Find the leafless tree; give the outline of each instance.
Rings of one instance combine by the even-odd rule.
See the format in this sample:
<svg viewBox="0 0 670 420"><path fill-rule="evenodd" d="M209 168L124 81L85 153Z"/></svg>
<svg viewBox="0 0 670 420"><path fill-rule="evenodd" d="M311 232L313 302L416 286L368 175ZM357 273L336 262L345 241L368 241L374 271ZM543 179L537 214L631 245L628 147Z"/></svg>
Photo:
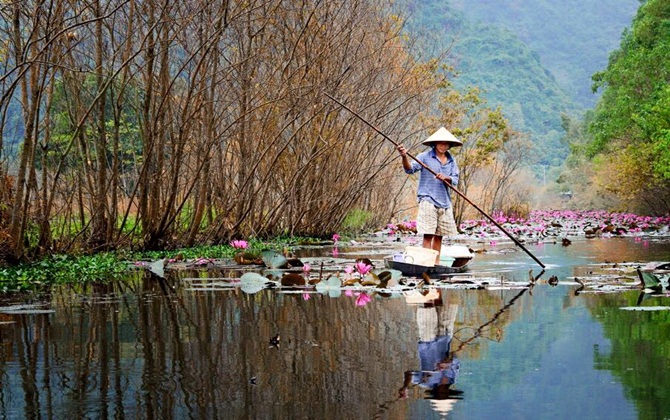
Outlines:
<svg viewBox="0 0 670 420"><path fill-rule="evenodd" d="M429 118L448 76L439 70L438 61L418 58L394 5L367 1L193 0L178 2L166 0L30 0L2 3L3 74L0 78L0 114L5 121L17 102L21 105L20 119L25 130L16 157L7 155L7 139L0 141L1 174L8 180L0 196L11 203L4 242L14 260L35 253L78 249L99 250L128 246L160 248L226 241L238 235L327 235L338 229L347 215L356 210L369 213L372 223L385 223L398 211L404 178L393 146L327 98L323 92L336 96L395 138L412 146L426 134Z"/></svg>

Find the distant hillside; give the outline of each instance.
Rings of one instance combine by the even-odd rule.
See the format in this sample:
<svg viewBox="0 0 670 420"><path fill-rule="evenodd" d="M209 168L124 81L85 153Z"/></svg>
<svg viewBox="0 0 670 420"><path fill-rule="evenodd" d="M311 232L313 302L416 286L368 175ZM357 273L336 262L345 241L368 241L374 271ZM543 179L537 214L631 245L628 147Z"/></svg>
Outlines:
<svg viewBox="0 0 670 420"><path fill-rule="evenodd" d="M516 129L530 134L538 152L534 163L540 165L559 166L568 154L568 146L560 141L563 136L561 114L573 115L581 112L581 107L563 91L552 74L542 66L539 55L531 50L513 33L497 26L468 20L464 14L454 9L446 2L415 0L408 4L410 19L407 26L408 30L426 40L427 44L435 48L449 48L448 63L454 65L458 75L454 83L457 88L476 86L484 90L484 96L492 107L501 106L505 115Z"/></svg>
<svg viewBox="0 0 670 420"><path fill-rule="evenodd" d="M584 107L592 108L597 100L591 89L591 76L596 72L604 69L607 65L609 54L619 46L623 30L631 25L631 21L640 5L640 0L535 0L531 1L511 0L451 0L452 7L463 14L469 20L477 20L508 29L533 50L538 53L542 63L554 76L559 84L570 96ZM425 0L421 3L443 2L444 0Z"/></svg>
<svg viewBox="0 0 670 420"><path fill-rule="evenodd" d="M574 115L582 109L562 90L551 73L542 67L538 56L510 32L496 27L470 23L471 30L456 43L455 52L459 74L456 86L480 86L487 91L486 96L492 106L501 106L505 115L517 130L529 133L533 142L542 151L538 153L536 164L558 166L562 163L569 151L566 144L560 143L563 135L561 115L566 114Z"/></svg>

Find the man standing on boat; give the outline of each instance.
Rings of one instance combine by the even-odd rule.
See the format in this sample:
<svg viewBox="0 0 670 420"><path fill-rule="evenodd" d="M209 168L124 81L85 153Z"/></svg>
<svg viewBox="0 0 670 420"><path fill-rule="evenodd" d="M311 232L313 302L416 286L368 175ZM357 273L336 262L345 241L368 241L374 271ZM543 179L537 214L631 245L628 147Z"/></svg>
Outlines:
<svg viewBox="0 0 670 420"><path fill-rule="evenodd" d="M416 158L436 173L436 177L416 161L410 162L405 147L401 145L397 146L402 159L402 164L406 174L412 174L421 170L417 195L419 206L417 221L417 234L423 234L452 237L458 234L454 219L450 190L445 184L445 182L456 187L459 179L459 169L453 157L448 151L453 147L462 146L462 142L446 129L442 127L421 143L432 147L428 150L420 153Z"/></svg>

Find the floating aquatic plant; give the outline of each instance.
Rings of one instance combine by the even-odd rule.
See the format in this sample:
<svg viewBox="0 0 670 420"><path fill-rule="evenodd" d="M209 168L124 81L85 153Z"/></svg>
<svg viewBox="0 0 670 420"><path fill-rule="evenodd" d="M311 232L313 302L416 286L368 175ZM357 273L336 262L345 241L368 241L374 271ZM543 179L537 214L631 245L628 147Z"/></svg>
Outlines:
<svg viewBox="0 0 670 420"><path fill-rule="evenodd" d="M623 307L619 308L622 310L635 311L659 311L670 310L670 306L635 306L631 307Z"/></svg>
<svg viewBox="0 0 670 420"><path fill-rule="evenodd" d="M357 263L356 261L355 267L358 272L362 277L371 271L373 267L362 261L358 261Z"/></svg>
<svg viewBox="0 0 670 420"><path fill-rule="evenodd" d="M247 249L249 245L247 241L243 240L234 240L230 242L230 244L231 246L236 249Z"/></svg>
<svg viewBox="0 0 670 420"><path fill-rule="evenodd" d="M269 279L257 273L251 272L243 274L240 278L241 290L246 293L251 294L257 293L267 287L271 282Z"/></svg>
<svg viewBox="0 0 670 420"><path fill-rule="evenodd" d="M44 307L48 305L45 303L41 303L39 304L23 304L15 305L0 307L0 313L7 314L46 314L55 313L55 310Z"/></svg>
<svg viewBox="0 0 670 420"><path fill-rule="evenodd" d="M305 279L302 275L295 273L285 273L281 278L281 285L287 287L300 286L304 286L306 282Z"/></svg>
<svg viewBox="0 0 670 420"><path fill-rule="evenodd" d="M332 298L336 298L340 296L342 292L341 289L341 283L340 279L334 276L332 276L327 279L318 283L316 287L317 292L324 294L328 294L328 296Z"/></svg>
<svg viewBox="0 0 670 420"><path fill-rule="evenodd" d="M275 251L264 251L262 254L262 259L266 266L272 269L282 268L286 267L288 263L288 259L282 254Z"/></svg>

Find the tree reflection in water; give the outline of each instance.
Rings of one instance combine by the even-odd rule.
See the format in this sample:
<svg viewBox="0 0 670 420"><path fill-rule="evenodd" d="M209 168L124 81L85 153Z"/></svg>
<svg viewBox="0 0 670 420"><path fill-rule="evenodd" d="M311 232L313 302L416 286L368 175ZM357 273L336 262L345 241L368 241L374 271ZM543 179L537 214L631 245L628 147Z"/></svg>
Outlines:
<svg viewBox="0 0 670 420"><path fill-rule="evenodd" d="M616 261L668 260L667 242L640 243L611 239L599 241L574 241L570 247L546 244L538 245L561 284L555 288L541 282L531 290L454 290L444 291L443 302L458 305L451 346L463 362L456 388L465 390L464 399L452 405L434 407L423 391L411 387L405 400L397 398L406 371L418 367L416 306L406 304L404 296L383 298L377 295L364 306L356 306L356 296L332 297L311 293L306 301L301 289L292 294L270 289L247 295L238 288L193 291L183 280L140 277L117 283L91 286L82 291L64 287L43 298L56 313L0 314L0 417L15 418L193 417L216 418L431 418L438 409L475 418L498 418L502 412L524 418L548 408L566 416L578 409L601 415L639 412L641 417L657 418L669 416L668 399L658 398L667 387L667 328L670 312L623 312L618 307L636 305L639 292L602 295L587 289L577 295L565 279L594 269L583 260L602 261L616 255ZM514 273L506 272L507 278L527 278L528 268L512 254L477 257L479 270L492 260L494 271L502 262L519 265ZM668 306L664 296L647 299L643 305ZM273 347L269 341L279 333L281 344ZM228 273L209 273L213 276L228 277Z"/></svg>
<svg viewBox="0 0 670 420"><path fill-rule="evenodd" d="M248 295L237 289L225 291L186 291L176 279L166 281L148 275L119 283L97 284L85 290L61 289L46 297L56 314L3 315L1 328L0 377L0 410L8 417L104 418L117 417L169 418L178 417L235 418L257 417L318 418L373 417L385 402L395 398L406 369L417 364L415 306L405 304L405 298L377 298L364 307L356 306L355 297L332 298L316 294L306 301L300 293L290 294L270 290ZM467 329L500 307L501 296L453 290L448 292L450 304L467 309L452 319L455 330ZM390 404L386 412L402 417L408 414L410 404ZM470 357L475 357L481 346L473 344L462 351ZM269 346L270 339L281 333L281 346Z"/></svg>

